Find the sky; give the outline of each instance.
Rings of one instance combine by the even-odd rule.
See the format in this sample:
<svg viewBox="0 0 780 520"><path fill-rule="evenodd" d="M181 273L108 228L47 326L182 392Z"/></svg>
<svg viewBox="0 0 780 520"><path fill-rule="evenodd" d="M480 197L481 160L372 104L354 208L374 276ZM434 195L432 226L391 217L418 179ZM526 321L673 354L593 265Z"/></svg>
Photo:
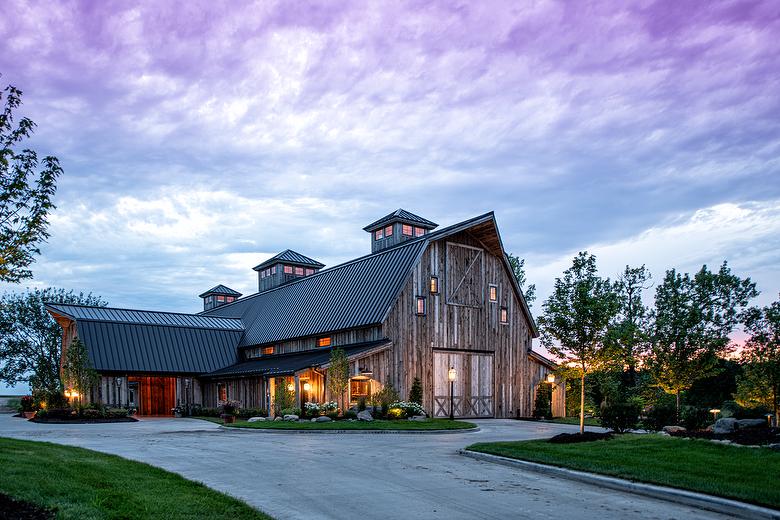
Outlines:
<svg viewBox="0 0 780 520"><path fill-rule="evenodd" d="M768 304L780 294L780 3L775 1L726 1L288 2L112 2L36 2L5 0L0 18L0 85L13 84L24 92L22 114L39 125L28 145L42 155L57 155L63 167L50 227L51 236L34 267L34 279L2 290L55 286L98 294L113 306L194 312L203 308L197 295L220 282L247 295L257 290L255 265L288 247L331 266L370 252L369 236L361 227L400 207L444 225L494 210L506 249L526 259L528 278L538 286L537 315L555 280L581 249L596 254L602 275L614 277L626 266L646 264L658 282L669 267L689 272L727 260L736 274L753 278L762 292L756 304Z"/></svg>

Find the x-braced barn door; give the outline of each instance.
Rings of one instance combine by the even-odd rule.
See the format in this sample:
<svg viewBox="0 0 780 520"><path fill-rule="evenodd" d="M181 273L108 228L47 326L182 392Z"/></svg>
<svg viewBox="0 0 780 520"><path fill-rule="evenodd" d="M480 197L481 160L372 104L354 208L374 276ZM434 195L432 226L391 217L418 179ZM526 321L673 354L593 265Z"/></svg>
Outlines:
<svg viewBox="0 0 780 520"><path fill-rule="evenodd" d="M451 402L455 417L492 417L494 413L493 378L493 355L484 353L464 353L447 351L449 352L434 352L434 417L449 417ZM451 366L456 369L456 380L453 385L452 400L450 396L450 384L448 380L448 373Z"/></svg>

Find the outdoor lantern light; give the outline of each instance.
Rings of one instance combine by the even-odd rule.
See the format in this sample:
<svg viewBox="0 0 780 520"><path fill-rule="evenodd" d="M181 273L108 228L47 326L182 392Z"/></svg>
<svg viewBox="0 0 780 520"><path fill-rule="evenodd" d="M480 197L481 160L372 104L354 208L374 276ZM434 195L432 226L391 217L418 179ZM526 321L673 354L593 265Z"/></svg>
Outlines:
<svg viewBox="0 0 780 520"><path fill-rule="evenodd" d="M546 378L546 382L550 384L554 384L555 382L555 375L551 373L549 374L548 374Z"/></svg>
<svg viewBox="0 0 780 520"><path fill-rule="evenodd" d="M295 386L294 383L289 383L287 387L288 391L293 392L295 390Z"/></svg>
<svg viewBox="0 0 780 520"><path fill-rule="evenodd" d="M708 411L713 414L713 418L716 420L717 420L717 416L721 411L722 410L718 409L713 408Z"/></svg>
<svg viewBox="0 0 780 520"><path fill-rule="evenodd" d="M308 392L311 390L311 386L309 382L305 382L303 386L304 391Z"/></svg>
<svg viewBox="0 0 780 520"><path fill-rule="evenodd" d="M450 367L448 374L448 379L450 383L450 420L454 420L454 405L453 407L454 399L454 383L456 379L457 375L457 371L454 367Z"/></svg>
<svg viewBox="0 0 780 520"><path fill-rule="evenodd" d="M121 387L122 383L122 379L121 377L117 377L115 378L115 382L117 386L117 387Z"/></svg>

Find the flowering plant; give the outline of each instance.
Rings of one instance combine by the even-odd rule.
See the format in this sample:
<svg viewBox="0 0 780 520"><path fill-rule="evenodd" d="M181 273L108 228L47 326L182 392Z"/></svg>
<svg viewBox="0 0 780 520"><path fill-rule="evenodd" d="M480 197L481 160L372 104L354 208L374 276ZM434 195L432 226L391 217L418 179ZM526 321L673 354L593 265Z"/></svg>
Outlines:
<svg viewBox="0 0 780 520"><path fill-rule="evenodd" d="M392 417L400 418L410 416L425 416L426 414L422 406L418 403L403 401L398 401L389 405L388 414Z"/></svg>
<svg viewBox="0 0 780 520"><path fill-rule="evenodd" d="M222 409L222 413L227 415L231 415L235 413L241 406L241 402L234 400L227 400L219 402L220 409Z"/></svg>
<svg viewBox="0 0 780 520"><path fill-rule="evenodd" d="M331 401L329 402L322 403L322 404L320 408L321 412L327 414L327 413L336 411L338 409L338 405L335 401Z"/></svg>
<svg viewBox="0 0 780 520"><path fill-rule="evenodd" d="M307 415L311 416L320 414L320 406L318 403L312 402L306 402L304 405L304 409Z"/></svg>

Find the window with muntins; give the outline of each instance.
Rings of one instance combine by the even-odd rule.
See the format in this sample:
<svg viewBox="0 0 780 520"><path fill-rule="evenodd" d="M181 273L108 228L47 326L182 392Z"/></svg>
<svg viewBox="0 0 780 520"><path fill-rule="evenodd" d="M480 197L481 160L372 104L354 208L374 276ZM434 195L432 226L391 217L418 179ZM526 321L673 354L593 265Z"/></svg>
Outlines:
<svg viewBox="0 0 780 520"><path fill-rule="evenodd" d="M402 227L402 234L408 236L412 236L413 234L413 229L411 225L403 224Z"/></svg>
<svg viewBox="0 0 780 520"><path fill-rule="evenodd" d="M287 274L293 274L293 266L288 265L284 265L284 273Z"/></svg>
<svg viewBox="0 0 780 520"><path fill-rule="evenodd" d="M415 236L417 237L421 236L425 234L425 230L424 228L416 227L414 229Z"/></svg>
<svg viewBox="0 0 780 520"><path fill-rule="evenodd" d="M331 337L323 337L317 339L317 347L327 347L331 346Z"/></svg>
<svg viewBox="0 0 780 520"><path fill-rule="evenodd" d="M419 315L425 315L426 313L426 301L425 297L419 296L416 299L416 314Z"/></svg>
<svg viewBox="0 0 780 520"><path fill-rule="evenodd" d="M376 230L374 233L375 240L379 240L383 238L383 229L378 229L380 230Z"/></svg>
<svg viewBox="0 0 780 520"><path fill-rule="evenodd" d="M385 227L384 232L385 237L389 237L393 235L393 227L392 225L390 226Z"/></svg>
<svg viewBox="0 0 780 520"><path fill-rule="evenodd" d="M432 294L436 294L439 292L438 281L439 283L438 277L434 276L431 276L430 283L430 291Z"/></svg>
<svg viewBox="0 0 780 520"><path fill-rule="evenodd" d="M270 355L274 354L275 350L276 349L272 346L266 346L268 347L263 347L262 351L262 355Z"/></svg>
<svg viewBox="0 0 780 520"><path fill-rule="evenodd" d="M304 268L302 267L295 267L295 274L300 276L304 275Z"/></svg>
<svg viewBox="0 0 780 520"><path fill-rule="evenodd" d="M508 323L508 311L507 307L501 307L500 310L500 321L503 325Z"/></svg>
<svg viewBox="0 0 780 520"><path fill-rule="evenodd" d="M497 286L493 285L489 285L489 299L492 303L497 301Z"/></svg>

